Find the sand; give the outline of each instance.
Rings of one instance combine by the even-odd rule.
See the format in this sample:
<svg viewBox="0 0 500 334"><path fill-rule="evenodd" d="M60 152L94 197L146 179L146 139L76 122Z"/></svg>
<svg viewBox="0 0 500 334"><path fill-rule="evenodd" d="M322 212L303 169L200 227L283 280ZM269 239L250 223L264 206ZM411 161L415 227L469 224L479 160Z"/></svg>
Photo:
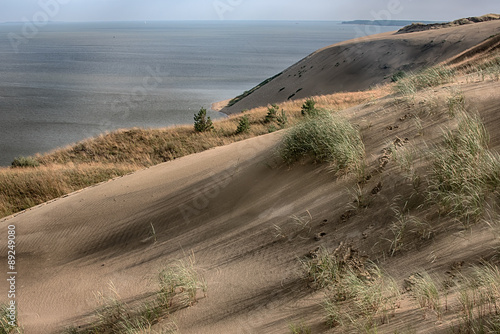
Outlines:
<svg viewBox="0 0 500 334"><path fill-rule="evenodd" d="M290 323L304 321L311 327L313 333L336 332L326 326L320 304L324 293L309 288L297 260L319 246L335 248L342 242L352 245L362 255L381 258L390 245L384 241L394 216L391 207L398 195L405 196L412 190L393 163L380 167L384 147L401 137L418 146L424 138L429 144L436 143L447 123L447 117L433 114L423 119L421 131L417 130L412 119L404 116L423 107L418 103L412 108L400 108L390 96L386 98L340 112L361 129L366 147L367 170L372 176L364 187L369 193L370 207L357 210L348 220L340 218L352 207L355 182L352 178L333 175L326 165L302 163L290 167L282 164L276 155L276 149L283 132L277 132L178 159L86 189L0 221L0 236L7 236L7 225L15 225L17 233L17 279L19 318L27 333L55 333L67 326L86 324L98 304L95 295L99 292L109 293L110 281L121 298L131 304L145 300L156 288L155 275L165 265L194 254L200 271L207 279L208 295L193 306L175 313L175 319L181 333L286 333ZM435 238L384 262L384 269L401 281L419 268L444 272L456 261L473 263L494 253L497 239L485 225L475 226L467 238L459 227L444 221L436 224ZM497 130L500 123L499 82L488 81L468 84L463 89L468 104L480 113L492 137L490 148L500 150L500 134ZM411 323L419 333L445 331L446 317L440 324L432 317L423 319L420 311L402 303L391 323L382 329L389 333ZM400 62L397 48L395 36L388 34L371 38L372 56L381 55L389 48L394 53L383 62ZM433 56L414 54L417 59L438 62L457 53L436 48ZM415 34L397 42L416 46L435 31ZM442 99L432 102L443 107L451 89L446 86L435 88L432 94ZM474 32L458 30L445 38L449 44L451 37L468 45L467 36ZM482 23L481 34L488 34L484 30L499 31L498 23ZM7 249L3 241L0 248L0 261L6 263ZM292 216L301 217L307 223L305 228L298 228ZM355 74L345 71L345 84L354 80ZM369 83L361 70L357 74L362 85ZM337 50L338 46L318 51L317 56ZM0 281L0 291L8 291L6 279ZM284 237L276 236L275 224L282 229ZM366 56L366 71L379 72L377 65L371 71ZM352 47L354 42L345 42L343 47ZM432 35L436 42L445 36ZM430 218L437 212L425 212ZM7 296L3 292L0 300L5 301ZM156 233L153 239L151 233L152 225Z"/></svg>
<svg viewBox="0 0 500 334"><path fill-rule="evenodd" d="M487 22L449 28L404 34L398 34L391 32L359 38L330 46L317 51L287 69L279 76L250 95L230 107L225 107L221 111L228 114L238 113L242 111L267 104L325 94L331 94L335 92L364 90L380 84L390 82L392 76L399 71L414 71L443 62L463 52L485 40L490 36L500 33L500 21Z"/></svg>

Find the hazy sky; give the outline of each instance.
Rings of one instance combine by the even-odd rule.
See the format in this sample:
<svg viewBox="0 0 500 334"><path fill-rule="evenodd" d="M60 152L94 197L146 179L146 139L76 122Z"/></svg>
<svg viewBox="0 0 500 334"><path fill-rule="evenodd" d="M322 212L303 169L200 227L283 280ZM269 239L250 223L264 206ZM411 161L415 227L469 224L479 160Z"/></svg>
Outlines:
<svg viewBox="0 0 500 334"><path fill-rule="evenodd" d="M55 21L78 21L179 20L329 20L375 19L446 20L495 12L500 12L500 0L333 0L309 0L305 1L283 0L1 0L0 9L0 21L42 21L48 18Z"/></svg>

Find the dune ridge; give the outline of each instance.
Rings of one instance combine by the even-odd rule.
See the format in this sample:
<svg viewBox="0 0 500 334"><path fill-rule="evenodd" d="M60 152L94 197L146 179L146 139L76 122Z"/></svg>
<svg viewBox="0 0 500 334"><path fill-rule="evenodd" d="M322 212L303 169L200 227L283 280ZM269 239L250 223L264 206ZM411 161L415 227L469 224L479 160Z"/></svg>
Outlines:
<svg viewBox="0 0 500 334"><path fill-rule="evenodd" d="M96 294L109 294L109 286L126 304L135 305L146 301L157 292L156 276L164 266L194 254L197 270L203 275L208 289L205 297L151 326L150 331L162 333L162 325L173 320L180 333L291 333L291 327L304 327L315 333L346 333L368 328L383 333L402 331L428 333L466 332L478 317L485 324L496 317L493 304L480 304L468 322L462 322L469 313L462 309L461 296L475 291L461 278L474 276L476 268L498 267L498 222L497 183L500 167L496 162L500 148L499 57L495 52L496 38L485 43L480 35L462 55L451 51L440 65L450 62L450 67L434 67L416 75L401 76L396 82L372 92L336 94L341 103L328 109L328 98L321 107L346 120L361 133L365 154L360 174L334 173L332 166L304 159L292 165L285 165L279 157L280 141L286 131L277 131L172 160L72 194L20 214L0 219L0 235L7 235L8 225L16 225L18 245L19 322L27 333L68 333L67 327L72 327L71 333L85 333L84 326L96 321ZM441 197L448 187L436 186L436 152L454 154L453 150L441 151L445 146L460 143L457 134L465 119L482 135L477 155L459 168L483 161L492 162L493 176L486 178L488 186L480 189L478 212L458 213L460 208L451 193L451 203L458 206L451 212ZM370 282L378 282L378 274L367 269L372 261L397 285L398 295L382 310L370 303L370 309L356 308L362 300L348 295L337 301L341 311L336 318L328 318L323 302L329 290L318 286L303 266L318 259L323 249L356 270L358 288L374 287ZM429 277L435 279L439 297L419 303L414 285ZM500 28L495 21L475 24L482 34L492 36ZM76 153L70 148L45 159L72 159ZM267 109L255 110L255 124L262 124ZM428 32L413 34L412 43L423 43ZM296 123L304 120L299 103L296 107ZM1 244L0 259L6 263L7 247ZM488 291L488 301L500 299L494 292ZM384 44L387 40L384 34L372 39ZM7 280L0 282L0 290L8 291ZM292 109L293 100L279 106ZM463 180L476 180L470 173ZM360 296L369 296L366 289Z"/></svg>

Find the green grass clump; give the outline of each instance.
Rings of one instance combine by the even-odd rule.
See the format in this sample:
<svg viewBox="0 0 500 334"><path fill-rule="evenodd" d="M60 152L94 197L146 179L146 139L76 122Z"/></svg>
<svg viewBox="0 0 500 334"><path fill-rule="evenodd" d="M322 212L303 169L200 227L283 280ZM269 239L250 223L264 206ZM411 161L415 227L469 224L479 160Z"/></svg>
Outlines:
<svg viewBox="0 0 500 334"><path fill-rule="evenodd" d="M172 308L173 306L180 307L190 306L197 301L197 294L200 289L205 295L207 289L205 281L198 273L194 267L194 258L190 257L189 262L184 261L180 261L166 268L160 272L158 277L159 285L159 289L158 298L161 304L168 308Z"/></svg>
<svg viewBox="0 0 500 334"><path fill-rule="evenodd" d="M304 158L312 158L314 162L330 162L334 168L334 171L347 170L359 170L362 164L364 156L364 146L359 131L345 119L335 116L327 112L325 112L313 117L309 117L303 122L299 124L286 133L282 141L280 151L281 157L286 163L290 164Z"/></svg>
<svg viewBox="0 0 500 334"><path fill-rule="evenodd" d="M412 293L420 307L429 309L435 311L438 317L441 318L442 314L442 308L440 300L440 295L439 288L437 284L433 278L426 272L422 273L424 274L416 275L411 289Z"/></svg>
<svg viewBox="0 0 500 334"><path fill-rule="evenodd" d="M403 95L413 95L418 91L423 89L428 88L439 86L450 82L454 80L455 76L455 71L447 67L439 66L441 67L432 67L415 74L408 75L404 77L397 80L395 87L395 91Z"/></svg>
<svg viewBox="0 0 500 334"><path fill-rule="evenodd" d="M26 157L23 156L15 158L11 164L13 168L22 167L37 167L41 165L39 163L35 158L31 157Z"/></svg>
<svg viewBox="0 0 500 334"><path fill-rule="evenodd" d="M353 326L359 330L365 330L370 331L377 327L377 323L383 324L387 322L391 313L393 313L396 307L396 302L400 295L399 289L396 283L391 277L384 275L378 266L372 264L366 269L360 271L354 268L349 268L337 284L342 285L347 297L344 301L338 300L338 296L334 294L328 294L323 304L327 319L328 325L332 327L341 326Z"/></svg>
<svg viewBox="0 0 500 334"><path fill-rule="evenodd" d="M310 328L308 327L303 323L295 324L293 323L289 325L290 333L293 334L311 334L312 332Z"/></svg>
<svg viewBox="0 0 500 334"><path fill-rule="evenodd" d="M472 274L463 277L463 284L460 289L458 299L461 308L462 316L458 325L452 329L452 333L500 333L500 317L498 313L498 301L500 297L500 271L498 267L490 264L485 264L481 266L474 266L472 269Z"/></svg>
<svg viewBox="0 0 500 334"><path fill-rule="evenodd" d="M195 268L194 256L190 256L188 261L178 261L162 270L158 276L158 289L153 300L149 300L133 307L128 305L122 301L114 285L110 283L111 296L106 296L102 293L95 294L100 306L95 310L95 321L81 330L74 327L67 329L66 333L95 334L100 333L113 334L137 334L158 333L151 328L161 321L164 322L174 311L193 305L197 300L197 295L200 290L206 295L206 282ZM161 333L173 333L178 330L174 322L165 322L164 327Z"/></svg>
<svg viewBox="0 0 500 334"><path fill-rule="evenodd" d="M440 204L451 213L461 218L466 225L477 221L483 212L485 201L489 193L500 185L500 157L488 149L489 136L479 116L465 113L458 114L458 129L454 131L448 131L445 135L444 144L433 154L433 165L430 177L430 196L435 202Z"/></svg>
<svg viewBox="0 0 500 334"><path fill-rule="evenodd" d="M309 260L300 260L301 264L308 278L313 284L319 288L323 288L331 286L336 286L341 280L343 276L347 271L348 264L346 263L324 248L321 248L314 258Z"/></svg>

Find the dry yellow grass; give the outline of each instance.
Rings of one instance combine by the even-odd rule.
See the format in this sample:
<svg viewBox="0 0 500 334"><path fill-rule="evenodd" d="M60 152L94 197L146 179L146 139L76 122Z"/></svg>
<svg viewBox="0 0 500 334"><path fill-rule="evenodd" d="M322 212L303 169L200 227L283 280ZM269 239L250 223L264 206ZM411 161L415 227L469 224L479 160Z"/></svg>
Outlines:
<svg viewBox="0 0 500 334"><path fill-rule="evenodd" d="M150 166L216 147L268 133L280 129L277 124L264 122L268 107L260 107L244 112L250 121L250 131L235 136L235 132L242 114L234 115L222 120L214 122L215 130L211 132L196 133L191 125L180 126L158 129L124 129L92 138L47 154L35 156L41 167L0 169L0 217L7 216L88 186ZM333 110L339 110L370 101L387 94L390 89L383 88L370 91L334 94L314 97L318 108ZM301 107L305 100L296 100L280 104L278 108L285 110L288 118L288 125L294 125L301 117Z"/></svg>
<svg viewBox="0 0 500 334"><path fill-rule="evenodd" d="M106 164L86 164L78 165L70 164L63 166L44 166L33 168L22 168L4 169L0 170L0 216L6 216L34 206L72 192L131 172L137 170L138 166L122 164L120 165Z"/></svg>

